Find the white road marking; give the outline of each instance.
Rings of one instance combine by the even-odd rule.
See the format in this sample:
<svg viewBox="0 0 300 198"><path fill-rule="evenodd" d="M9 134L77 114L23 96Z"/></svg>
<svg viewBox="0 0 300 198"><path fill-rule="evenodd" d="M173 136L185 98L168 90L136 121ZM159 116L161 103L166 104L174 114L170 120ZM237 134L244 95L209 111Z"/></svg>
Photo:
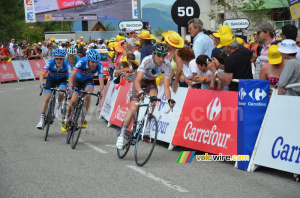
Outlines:
<svg viewBox="0 0 300 198"><path fill-rule="evenodd" d="M83 141L84 144L89 147L100 153L104 154L107 153L107 152L97 147L90 143Z"/></svg>
<svg viewBox="0 0 300 198"><path fill-rule="evenodd" d="M154 175L145 171L142 169L135 166L129 165L126 166L130 168L131 168L131 169L140 173L145 176L158 182L160 182L165 185L175 190L183 193L184 192L189 192L189 191L177 185L171 184L172 183L168 181L161 178L157 177Z"/></svg>
<svg viewBox="0 0 300 198"><path fill-rule="evenodd" d="M25 89L23 88L14 88L17 89Z"/></svg>
<svg viewBox="0 0 300 198"><path fill-rule="evenodd" d="M111 147L115 148L117 146L114 144L108 144L103 146Z"/></svg>

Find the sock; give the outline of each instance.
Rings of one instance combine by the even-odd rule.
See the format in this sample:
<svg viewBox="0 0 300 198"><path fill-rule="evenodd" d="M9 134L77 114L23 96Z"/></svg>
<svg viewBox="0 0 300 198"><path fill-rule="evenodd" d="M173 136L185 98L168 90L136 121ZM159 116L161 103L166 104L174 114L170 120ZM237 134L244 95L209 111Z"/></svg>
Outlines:
<svg viewBox="0 0 300 198"><path fill-rule="evenodd" d="M85 118L87 114L88 113L84 113L84 120Z"/></svg>
<svg viewBox="0 0 300 198"><path fill-rule="evenodd" d="M120 137L121 136L123 136L124 138L125 134L125 133L127 129L128 128L123 125L121 129Z"/></svg>
<svg viewBox="0 0 300 198"><path fill-rule="evenodd" d="M71 119L70 116L70 114L69 114L65 116L65 120L63 121L67 121Z"/></svg>
<svg viewBox="0 0 300 198"><path fill-rule="evenodd" d="M45 117L45 113L41 113L41 119L44 119Z"/></svg>

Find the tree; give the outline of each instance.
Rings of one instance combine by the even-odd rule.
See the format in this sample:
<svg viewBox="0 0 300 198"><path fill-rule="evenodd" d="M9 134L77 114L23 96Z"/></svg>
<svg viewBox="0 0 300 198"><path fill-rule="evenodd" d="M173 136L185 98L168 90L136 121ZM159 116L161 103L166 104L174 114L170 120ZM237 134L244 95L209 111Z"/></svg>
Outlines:
<svg viewBox="0 0 300 198"><path fill-rule="evenodd" d="M115 31L116 28L112 26L112 22L107 23L105 26L104 26L107 31ZM99 21L102 23L103 25L103 21Z"/></svg>
<svg viewBox="0 0 300 198"><path fill-rule="evenodd" d="M161 36L161 34L165 31L160 27L158 27L158 29L154 31L155 36Z"/></svg>

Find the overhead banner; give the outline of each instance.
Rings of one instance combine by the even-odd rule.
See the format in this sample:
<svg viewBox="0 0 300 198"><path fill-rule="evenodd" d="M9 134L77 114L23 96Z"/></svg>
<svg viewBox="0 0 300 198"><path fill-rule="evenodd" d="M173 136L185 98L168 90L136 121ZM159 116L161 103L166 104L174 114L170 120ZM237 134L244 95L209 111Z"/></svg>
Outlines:
<svg viewBox="0 0 300 198"><path fill-rule="evenodd" d="M34 79L34 75L28 61L26 60L22 60L20 61L12 61L13 66L17 76L19 80Z"/></svg>
<svg viewBox="0 0 300 198"><path fill-rule="evenodd" d="M48 11L58 10L58 5L56 0L48 1L50 0L35 0L34 6L35 10L35 13L50 12Z"/></svg>
<svg viewBox="0 0 300 198"><path fill-rule="evenodd" d="M276 95L272 96L266 117L260 133L260 139L257 140L257 149L252 156L251 163L248 170L254 171L252 170L253 164L259 165L272 168L289 172L294 173L300 174L300 145L299 120L300 98L299 96L288 96Z"/></svg>
<svg viewBox="0 0 300 198"><path fill-rule="evenodd" d="M249 155L251 157L255 144L266 110L268 106L269 98L269 92L270 82L267 80L247 80L239 79L239 90L238 105L239 109L238 114L238 155ZM247 170L250 161L238 161L238 168L243 170Z"/></svg>
<svg viewBox="0 0 300 198"><path fill-rule="evenodd" d="M39 78L39 77L42 73L42 71L45 65L46 64L44 59L40 59L38 60L28 60L29 63L31 67L33 74L35 78Z"/></svg>
<svg viewBox="0 0 300 198"><path fill-rule="evenodd" d="M175 133L173 137L172 144L193 149L207 152L215 154L232 155L237 155L237 125L238 103L238 93L229 91L218 91L195 89L188 89L187 95L183 106L181 115L178 122Z"/></svg>
<svg viewBox="0 0 300 198"><path fill-rule="evenodd" d="M0 82L13 81L18 80L18 78L16 74L12 63L5 63L1 62L0 65Z"/></svg>
<svg viewBox="0 0 300 198"><path fill-rule="evenodd" d="M34 0L24 0L25 17L26 24L27 23L35 23L36 21L35 15Z"/></svg>

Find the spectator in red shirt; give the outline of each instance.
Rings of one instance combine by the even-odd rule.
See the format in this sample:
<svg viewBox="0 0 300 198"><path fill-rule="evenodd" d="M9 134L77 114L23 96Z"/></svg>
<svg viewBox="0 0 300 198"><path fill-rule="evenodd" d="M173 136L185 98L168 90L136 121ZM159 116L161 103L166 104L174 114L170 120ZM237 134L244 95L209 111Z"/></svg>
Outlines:
<svg viewBox="0 0 300 198"><path fill-rule="evenodd" d="M0 60L3 61L7 61L9 58L10 57L9 46L6 42L1 49L0 47Z"/></svg>

